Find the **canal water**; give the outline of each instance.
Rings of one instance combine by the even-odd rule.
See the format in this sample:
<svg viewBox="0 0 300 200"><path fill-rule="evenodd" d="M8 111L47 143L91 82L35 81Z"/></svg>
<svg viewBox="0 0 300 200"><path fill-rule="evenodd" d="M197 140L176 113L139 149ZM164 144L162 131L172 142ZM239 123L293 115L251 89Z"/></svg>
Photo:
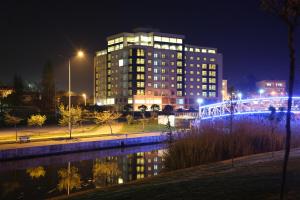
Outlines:
<svg viewBox="0 0 300 200"><path fill-rule="evenodd" d="M164 145L161 144L157 145L151 145L136 147L131 147L123 149L115 149L75 153L62 155L51 156L11 161L6 161L0 162L0 199L5 199L9 200L18 199L43 199L58 196L63 194L72 193L89 189L106 187L110 185L121 184L135 180L153 176L159 174L163 168L163 163Z"/></svg>

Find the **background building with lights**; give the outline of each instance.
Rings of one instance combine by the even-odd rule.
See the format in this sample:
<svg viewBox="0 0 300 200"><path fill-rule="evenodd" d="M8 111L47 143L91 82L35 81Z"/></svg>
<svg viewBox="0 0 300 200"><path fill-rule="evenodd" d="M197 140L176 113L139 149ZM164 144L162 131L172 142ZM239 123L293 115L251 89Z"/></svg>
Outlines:
<svg viewBox="0 0 300 200"><path fill-rule="evenodd" d="M218 101L222 100L222 77L223 71L222 54L218 53L216 48L203 47L185 44L185 35L180 35L156 32L149 30L138 30L132 33L122 33L107 37L107 49L97 52L94 61L95 97L94 102L99 105L115 105L120 109L127 104L132 104L135 110L144 103L149 109L152 104L157 104L162 108L166 105L170 104L177 108L198 108L197 98L203 98L208 101Z"/></svg>
<svg viewBox="0 0 300 200"><path fill-rule="evenodd" d="M260 95L264 97L279 96L284 96L287 94L286 91L286 82L283 80L264 80L257 82L256 85L261 94Z"/></svg>

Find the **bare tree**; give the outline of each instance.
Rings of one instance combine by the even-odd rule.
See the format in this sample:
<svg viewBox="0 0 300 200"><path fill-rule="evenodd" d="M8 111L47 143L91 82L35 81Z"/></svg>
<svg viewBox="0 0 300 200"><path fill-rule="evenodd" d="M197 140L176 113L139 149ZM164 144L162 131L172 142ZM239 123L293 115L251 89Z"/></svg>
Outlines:
<svg viewBox="0 0 300 200"><path fill-rule="evenodd" d="M22 120L22 119L15 116L11 115L7 113L5 115L5 123L9 125L13 125L15 128L15 133L16 143L18 139L18 135L17 126Z"/></svg>
<svg viewBox="0 0 300 200"><path fill-rule="evenodd" d="M121 114L120 113L116 113L108 111L104 112L95 112L94 115L94 120L96 124L100 124L104 123L104 124L106 123L110 128L111 134L113 134L111 124L112 121L117 119L121 117Z"/></svg>
<svg viewBox="0 0 300 200"><path fill-rule="evenodd" d="M291 134L291 111L293 92L294 88L295 72L295 42L294 38L295 34L295 30L298 24L298 18L300 15L300 0L261 0L262 8L280 17L284 22L287 26L288 30L288 44L290 60L289 71L288 94L288 101L286 119L286 137L285 152L283 165L281 186L280 199L284 199L286 180L286 174L289 157L290 150Z"/></svg>

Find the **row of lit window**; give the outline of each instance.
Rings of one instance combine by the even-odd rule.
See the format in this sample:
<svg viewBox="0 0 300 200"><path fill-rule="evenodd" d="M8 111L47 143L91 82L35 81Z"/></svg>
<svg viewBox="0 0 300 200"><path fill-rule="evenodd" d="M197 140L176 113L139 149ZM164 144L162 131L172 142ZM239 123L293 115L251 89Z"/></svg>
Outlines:
<svg viewBox="0 0 300 200"><path fill-rule="evenodd" d="M210 58L209 60L210 62L214 62L217 60L214 58ZM195 58L195 57L191 56L190 55L189 60L194 60ZM196 57L196 59L198 61L200 61L200 57ZM208 59L205 57L202 59L205 61ZM186 55L185 58L186 60Z"/></svg>
<svg viewBox="0 0 300 200"><path fill-rule="evenodd" d="M189 47L185 47L185 51L194 52L201 53L199 52L204 53L216 54L216 50L212 49L204 49Z"/></svg>
<svg viewBox="0 0 300 200"><path fill-rule="evenodd" d="M216 92L202 92L202 96L205 97L216 97ZM189 95L191 96L195 95L200 96L200 93L199 92L195 93L194 92L190 92Z"/></svg>
<svg viewBox="0 0 300 200"><path fill-rule="evenodd" d="M180 38L172 38L168 37L154 36L154 41L159 42L173 43L182 44L183 40Z"/></svg>

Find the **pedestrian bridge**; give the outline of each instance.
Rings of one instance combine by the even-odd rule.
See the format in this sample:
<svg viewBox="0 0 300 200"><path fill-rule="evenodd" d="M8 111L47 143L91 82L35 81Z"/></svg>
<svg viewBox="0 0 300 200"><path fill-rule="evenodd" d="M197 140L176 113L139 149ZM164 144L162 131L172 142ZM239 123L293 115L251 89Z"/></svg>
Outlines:
<svg viewBox="0 0 300 200"><path fill-rule="evenodd" d="M231 110L233 110L234 115L260 114L265 113L270 113L269 108L271 106L275 107L277 111L282 106L286 111L288 98L289 97L283 96L281 97L266 97L260 98L244 99L229 101L225 101L218 103L211 104L205 105L199 107L199 112L188 112L176 113L176 118L194 119L198 118L203 119L207 119L221 117L225 117L231 115ZM293 97L292 102L292 113L300 113L300 97ZM230 108L232 104L232 109Z"/></svg>

